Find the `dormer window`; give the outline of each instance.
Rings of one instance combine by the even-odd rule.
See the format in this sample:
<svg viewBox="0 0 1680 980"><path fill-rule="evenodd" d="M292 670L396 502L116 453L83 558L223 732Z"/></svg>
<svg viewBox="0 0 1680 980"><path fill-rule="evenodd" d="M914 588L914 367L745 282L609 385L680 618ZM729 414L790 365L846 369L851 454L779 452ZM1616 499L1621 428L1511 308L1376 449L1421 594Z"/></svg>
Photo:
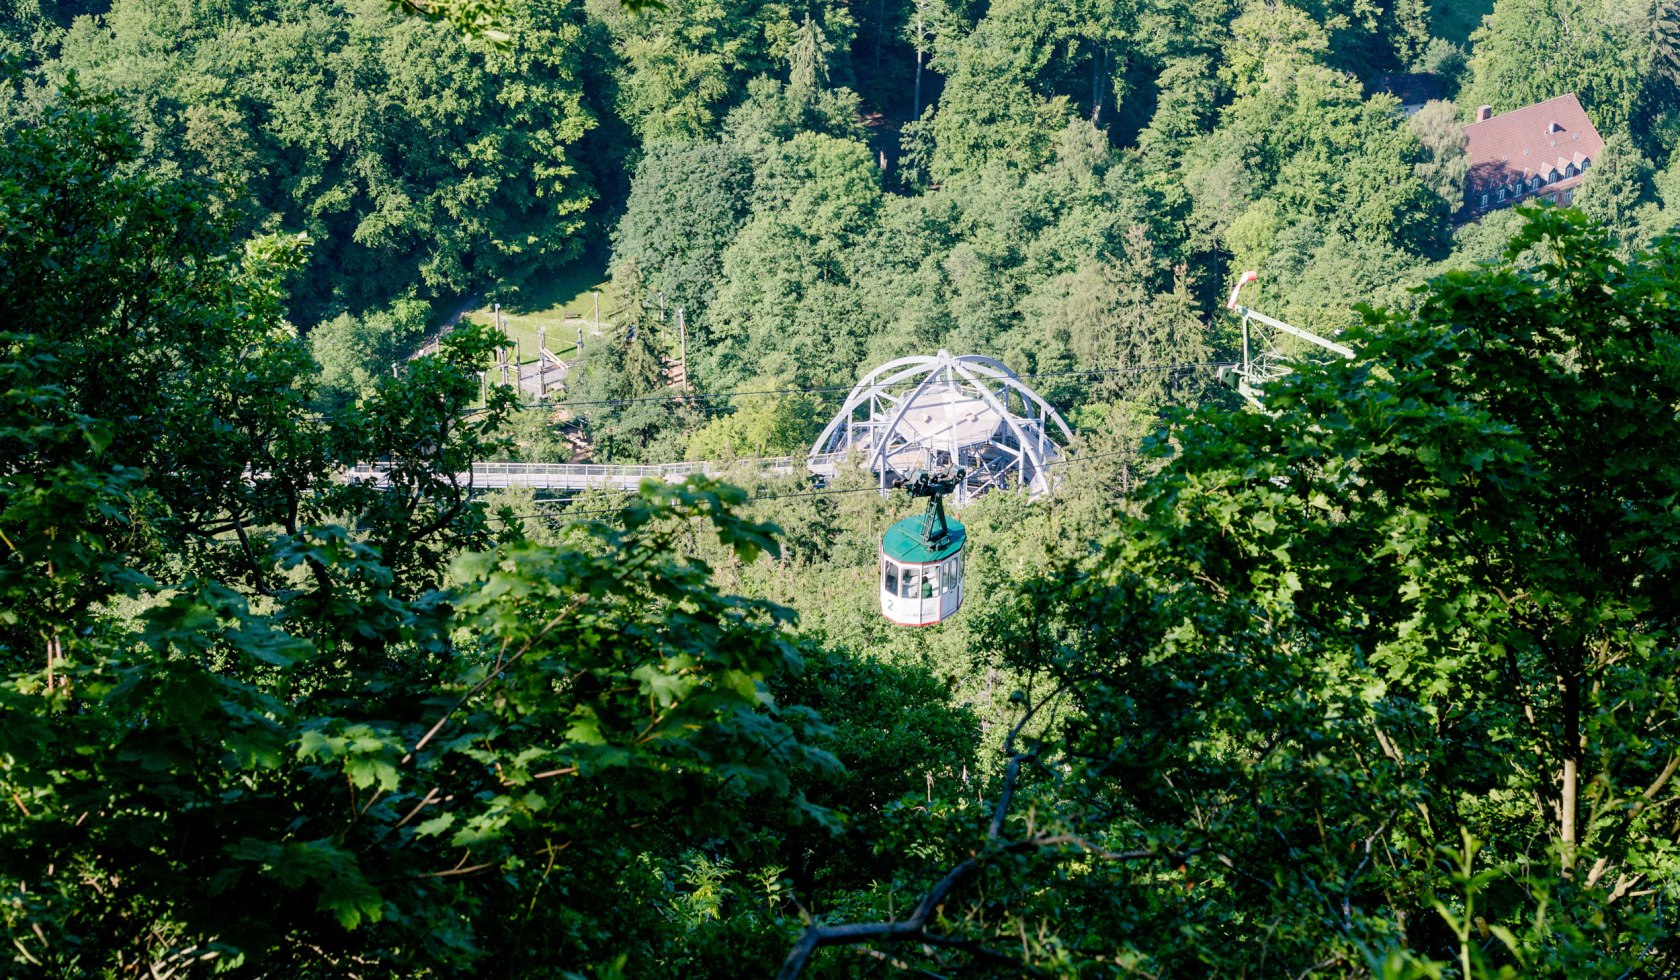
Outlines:
<svg viewBox="0 0 1680 980"><path fill-rule="evenodd" d="M1566 165L1564 175L1566 178L1576 176L1578 172L1574 164L1573 163Z"/></svg>
<svg viewBox="0 0 1680 980"><path fill-rule="evenodd" d="M1548 134L1555 134L1561 132L1563 128L1561 126L1558 122L1554 121L1549 124L1547 131Z"/></svg>
<svg viewBox="0 0 1680 980"><path fill-rule="evenodd" d="M1590 158L1583 158L1580 168L1583 173L1590 168L1591 164Z"/></svg>

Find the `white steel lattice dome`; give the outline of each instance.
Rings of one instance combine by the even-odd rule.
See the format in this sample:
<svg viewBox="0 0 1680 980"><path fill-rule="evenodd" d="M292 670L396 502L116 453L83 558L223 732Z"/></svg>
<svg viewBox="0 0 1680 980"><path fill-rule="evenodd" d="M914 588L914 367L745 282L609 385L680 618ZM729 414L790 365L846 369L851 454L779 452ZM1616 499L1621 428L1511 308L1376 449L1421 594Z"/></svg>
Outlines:
<svg viewBox="0 0 1680 980"><path fill-rule="evenodd" d="M1051 474L1046 468L1060 456L1072 433L1059 414L1003 363L980 355L953 356L942 349L937 355L901 358L876 367L851 390L843 407L814 443L808 460L812 471L831 474L839 461L853 456L878 477L884 490L898 479L912 479L917 472L964 468L968 474L954 495L959 502L1011 482L1036 496L1051 490Z"/></svg>

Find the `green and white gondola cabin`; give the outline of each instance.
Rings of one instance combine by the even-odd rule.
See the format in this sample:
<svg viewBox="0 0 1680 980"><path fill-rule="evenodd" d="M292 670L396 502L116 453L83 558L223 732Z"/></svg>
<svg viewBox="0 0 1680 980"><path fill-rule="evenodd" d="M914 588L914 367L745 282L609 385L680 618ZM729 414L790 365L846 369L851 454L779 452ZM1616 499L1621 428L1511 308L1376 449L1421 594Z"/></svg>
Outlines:
<svg viewBox="0 0 1680 980"><path fill-rule="evenodd" d="M941 509L930 508L927 512L901 520L888 529L882 540L880 585L882 612L887 619L899 625L924 626L936 624L955 614L962 607L965 531L959 522L947 519Z"/></svg>

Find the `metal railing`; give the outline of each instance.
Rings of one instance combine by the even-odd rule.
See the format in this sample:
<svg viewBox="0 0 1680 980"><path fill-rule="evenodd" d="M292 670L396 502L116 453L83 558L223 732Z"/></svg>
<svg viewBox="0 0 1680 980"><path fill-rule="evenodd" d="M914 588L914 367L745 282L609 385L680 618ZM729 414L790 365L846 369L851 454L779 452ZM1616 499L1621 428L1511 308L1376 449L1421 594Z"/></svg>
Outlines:
<svg viewBox="0 0 1680 980"><path fill-rule="evenodd" d="M803 468L822 476L833 476L845 453L833 453L806 457L789 456L730 460L649 464L512 463L508 462L474 464L470 476L471 485L484 488L524 487L558 489L636 489L645 478L675 483L690 475L722 476L746 470L778 475L787 474ZM365 464L346 470L346 479L357 482L385 483L390 466L378 464Z"/></svg>

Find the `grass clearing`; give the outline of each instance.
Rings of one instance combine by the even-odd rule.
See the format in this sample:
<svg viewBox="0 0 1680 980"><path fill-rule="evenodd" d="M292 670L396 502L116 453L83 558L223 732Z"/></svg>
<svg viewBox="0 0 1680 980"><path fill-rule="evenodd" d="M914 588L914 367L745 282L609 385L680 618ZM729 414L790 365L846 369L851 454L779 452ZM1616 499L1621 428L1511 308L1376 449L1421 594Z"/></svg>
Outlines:
<svg viewBox="0 0 1680 980"><path fill-rule="evenodd" d="M545 330L548 349L563 359L574 354L579 326L591 331L595 314L595 293L599 292L599 315L602 323L611 323L617 300L608 281L605 258L585 258L566 267L544 281L529 284L520 292L504 297L502 315L510 338L518 342L522 362L535 361L538 348L539 330ZM493 323L493 306L488 302L483 306L466 314L479 322Z"/></svg>
<svg viewBox="0 0 1680 980"><path fill-rule="evenodd" d="M1436 0L1431 6L1431 32L1435 36L1469 49L1469 36L1481 25L1483 19L1493 8L1494 0Z"/></svg>

